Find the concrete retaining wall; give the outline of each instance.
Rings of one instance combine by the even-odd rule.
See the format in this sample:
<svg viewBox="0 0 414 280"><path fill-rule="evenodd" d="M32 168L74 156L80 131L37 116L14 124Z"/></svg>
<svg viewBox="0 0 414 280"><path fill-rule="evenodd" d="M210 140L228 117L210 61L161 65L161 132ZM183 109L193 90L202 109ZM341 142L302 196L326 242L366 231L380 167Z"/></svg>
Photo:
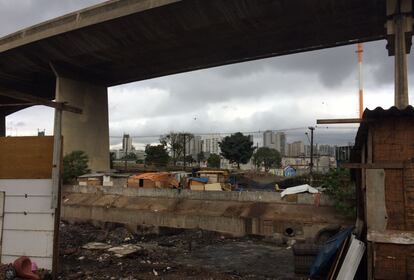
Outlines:
<svg viewBox="0 0 414 280"><path fill-rule="evenodd" d="M294 197L297 202L292 202L292 196L287 200L281 199L279 193L265 192L208 192L185 190L155 189L142 189L107 187L67 186L64 190L64 197L62 205L62 218L66 220L74 220L121 223L129 225L194 229L201 229L226 233L241 236L248 234L271 236L276 233L284 235L289 230L294 230L294 238L305 239L313 238L318 231L328 226L353 224L336 213L333 207L323 200L320 206L315 205L313 195L307 194L301 194Z"/></svg>
<svg viewBox="0 0 414 280"><path fill-rule="evenodd" d="M291 196L290 200L281 198L279 192L264 192L260 191L250 192L245 191L241 192L211 191L197 191L187 190L165 189L124 188L120 187L109 187L101 186L97 187L93 186L82 186L77 185L73 186L65 186L64 192L85 193L98 193L140 197L154 197L177 199L202 200L235 201L258 202L277 203L300 204L312 205L316 203L313 194L305 193L295 196ZM334 206L333 202L327 197L322 194L321 196L319 205L324 206Z"/></svg>

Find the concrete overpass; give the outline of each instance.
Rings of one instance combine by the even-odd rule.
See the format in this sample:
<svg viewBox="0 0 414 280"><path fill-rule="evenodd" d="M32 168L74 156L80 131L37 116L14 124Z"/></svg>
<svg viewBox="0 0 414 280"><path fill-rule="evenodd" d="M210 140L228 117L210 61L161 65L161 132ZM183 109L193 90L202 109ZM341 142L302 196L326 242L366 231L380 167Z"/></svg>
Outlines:
<svg viewBox="0 0 414 280"><path fill-rule="evenodd" d="M90 155L92 170L103 170L109 167L108 149L109 139L107 97L107 87L177 73L250 60L382 39L388 39L388 53L396 56L396 78L400 77L396 91L396 103L408 104L408 95L406 81L406 53L410 51L413 26L413 0L208 0L112 0L23 30L0 39L0 92L20 92L52 100L65 101L81 108L84 112L80 116L65 112L63 116L63 134L65 138L64 151L82 149ZM9 114L32 105L19 102L9 96L0 98L0 135L5 133L4 118Z"/></svg>

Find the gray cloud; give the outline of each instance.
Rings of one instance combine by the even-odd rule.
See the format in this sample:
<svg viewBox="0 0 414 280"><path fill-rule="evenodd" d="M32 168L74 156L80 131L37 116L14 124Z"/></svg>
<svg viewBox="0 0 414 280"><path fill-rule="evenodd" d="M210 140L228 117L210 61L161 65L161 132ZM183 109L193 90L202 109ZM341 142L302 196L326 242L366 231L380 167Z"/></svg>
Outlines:
<svg viewBox="0 0 414 280"><path fill-rule="evenodd" d="M0 36L4 36L30 26L74 11L80 9L103 2L105 0L67 0L63 1L49 0L20 0L16 1L6 0L0 0Z"/></svg>
<svg viewBox="0 0 414 280"><path fill-rule="evenodd" d="M356 113L357 69L356 45L341 47L266 59L180 74L124 85L110 89L110 123L111 135L121 136L124 132L136 135L159 135L171 130L196 132L245 131L299 127L306 127L315 123L316 118L327 117L348 117ZM0 37L20 29L103 1L99 0L22 0L16 1L0 0ZM392 94L393 72L393 58L388 56L384 41L365 43L364 62L364 79L368 100L370 93ZM38 128L46 128L46 132L51 132L53 115L49 109L37 107L22 111L8 118L9 126L24 132L35 134ZM341 130L320 131L318 142L335 142L346 143L352 140L354 132ZM408 59L410 75L409 87L412 92L414 79L414 63L413 54L409 54ZM368 106L373 107L377 105L390 106L390 101L377 100L369 101ZM291 139L298 139L304 136L303 131L289 133ZM150 143L157 140L157 136L138 140ZM111 143L116 145L120 142L119 138L112 138Z"/></svg>

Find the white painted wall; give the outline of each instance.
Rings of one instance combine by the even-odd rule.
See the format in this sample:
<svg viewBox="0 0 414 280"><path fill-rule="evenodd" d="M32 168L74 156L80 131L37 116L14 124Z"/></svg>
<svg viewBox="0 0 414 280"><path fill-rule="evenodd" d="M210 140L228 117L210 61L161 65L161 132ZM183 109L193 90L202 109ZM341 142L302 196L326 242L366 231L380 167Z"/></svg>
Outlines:
<svg viewBox="0 0 414 280"><path fill-rule="evenodd" d="M6 192L5 193L3 236L1 254L1 263L11 263L20 256L28 256L31 260L36 262L39 268L52 269L54 225L55 215L55 210L51 209L52 193L52 179L0 179L0 191Z"/></svg>

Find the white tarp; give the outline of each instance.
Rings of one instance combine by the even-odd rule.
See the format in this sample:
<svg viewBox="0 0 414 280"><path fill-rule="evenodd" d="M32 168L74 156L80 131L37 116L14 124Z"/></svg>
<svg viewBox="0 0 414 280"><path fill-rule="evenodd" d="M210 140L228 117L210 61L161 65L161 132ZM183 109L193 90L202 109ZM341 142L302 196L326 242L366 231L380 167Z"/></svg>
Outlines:
<svg viewBox="0 0 414 280"><path fill-rule="evenodd" d="M291 187L286 189L281 192L281 197L283 198L284 196L294 194L306 192L312 193L313 194L318 193L320 192L316 189L307 184L303 184L305 185L294 186L296 187Z"/></svg>

